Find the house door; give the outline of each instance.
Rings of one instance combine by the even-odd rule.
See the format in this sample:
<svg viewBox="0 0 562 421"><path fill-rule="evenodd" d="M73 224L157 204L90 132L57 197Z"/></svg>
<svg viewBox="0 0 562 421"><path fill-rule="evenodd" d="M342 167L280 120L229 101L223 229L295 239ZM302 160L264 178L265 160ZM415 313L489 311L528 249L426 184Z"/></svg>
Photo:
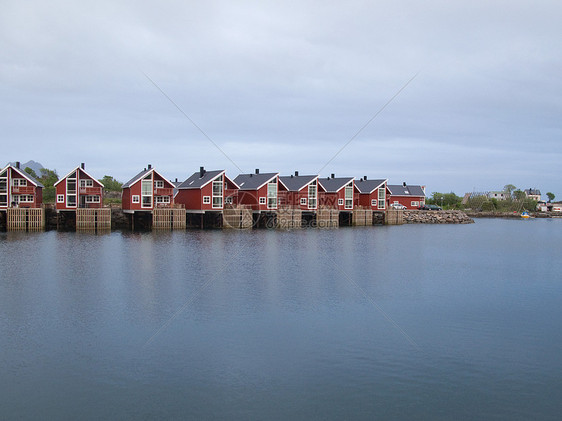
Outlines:
<svg viewBox="0 0 562 421"><path fill-rule="evenodd" d="M85 208L87 207L86 202L86 197L85 195L81 195L80 197L79 195L79 207L81 208Z"/></svg>

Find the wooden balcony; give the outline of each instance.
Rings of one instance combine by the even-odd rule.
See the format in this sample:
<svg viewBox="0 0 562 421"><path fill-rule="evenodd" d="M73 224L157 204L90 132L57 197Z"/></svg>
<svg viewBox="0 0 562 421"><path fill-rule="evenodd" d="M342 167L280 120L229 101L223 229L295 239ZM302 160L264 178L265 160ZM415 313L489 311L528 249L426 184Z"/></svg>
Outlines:
<svg viewBox="0 0 562 421"><path fill-rule="evenodd" d="M79 194L82 195L96 195L101 196L102 192L102 188L100 187L80 187L79 190Z"/></svg>
<svg viewBox="0 0 562 421"><path fill-rule="evenodd" d="M172 196L173 194L173 188L155 188L154 191L154 196L167 196L165 195Z"/></svg>
<svg viewBox="0 0 562 421"><path fill-rule="evenodd" d="M12 194L34 194L35 190L35 187L33 186L13 186L12 189Z"/></svg>

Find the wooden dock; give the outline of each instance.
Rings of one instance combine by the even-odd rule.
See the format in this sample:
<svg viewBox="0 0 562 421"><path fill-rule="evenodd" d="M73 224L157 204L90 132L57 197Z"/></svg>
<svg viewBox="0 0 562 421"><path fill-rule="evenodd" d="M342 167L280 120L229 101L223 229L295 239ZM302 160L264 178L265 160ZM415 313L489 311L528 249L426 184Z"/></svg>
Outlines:
<svg viewBox="0 0 562 421"><path fill-rule="evenodd" d="M316 224L318 228L339 228L339 210L327 207L320 207L317 212Z"/></svg>
<svg viewBox="0 0 562 421"><path fill-rule="evenodd" d="M76 209L76 230L79 231L104 230L111 230L111 208L94 208L92 209Z"/></svg>
<svg viewBox="0 0 562 421"><path fill-rule="evenodd" d="M153 210L153 214L152 229L167 229L171 230L186 229L186 213L185 209L181 208L158 208Z"/></svg>
<svg viewBox="0 0 562 421"><path fill-rule="evenodd" d="M7 208L6 225L7 230L12 231L18 230L31 231L37 231L44 230L45 226L45 210L42 208Z"/></svg>
<svg viewBox="0 0 562 421"><path fill-rule="evenodd" d="M228 229L247 229L252 228L253 224L253 216L251 208L244 206L241 205L237 206L229 206L224 208L223 213L223 228Z"/></svg>
<svg viewBox="0 0 562 421"><path fill-rule="evenodd" d="M366 208L356 208L353 210L352 221L352 226L369 226L373 225L373 210Z"/></svg>
<svg viewBox="0 0 562 421"><path fill-rule="evenodd" d="M299 208L288 206L279 206L277 213L277 228L284 229L294 229L302 227L302 210Z"/></svg>

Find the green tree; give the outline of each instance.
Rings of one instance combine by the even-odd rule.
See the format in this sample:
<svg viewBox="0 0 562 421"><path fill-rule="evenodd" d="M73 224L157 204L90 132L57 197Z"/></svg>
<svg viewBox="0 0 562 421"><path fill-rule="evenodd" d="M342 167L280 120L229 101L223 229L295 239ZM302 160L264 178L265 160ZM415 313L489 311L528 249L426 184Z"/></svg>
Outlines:
<svg viewBox="0 0 562 421"><path fill-rule="evenodd" d="M548 198L549 203L553 201L555 199L555 195L551 192L547 192L546 194Z"/></svg>
<svg viewBox="0 0 562 421"><path fill-rule="evenodd" d="M24 170L25 172L34 178L37 179L39 178L36 173L32 168L28 167L27 166Z"/></svg>
<svg viewBox="0 0 562 421"><path fill-rule="evenodd" d="M104 175L103 179L98 180L104 185L104 189L107 191L120 192L122 189L122 183L113 178L112 176Z"/></svg>
<svg viewBox="0 0 562 421"><path fill-rule="evenodd" d="M39 179L44 186L43 193L43 202L48 203L54 203L55 199L55 189L54 185L58 180L58 175L56 170L52 170L45 168L40 169L41 175Z"/></svg>
<svg viewBox="0 0 562 421"><path fill-rule="evenodd" d="M521 201L525 200L526 196L524 192L522 190L518 189L514 191L513 192L513 196L516 200Z"/></svg>
<svg viewBox="0 0 562 421"><path fill-rule="evenodd" d="M512 197L512 193L518 188L514 185L512 184L508 184L504 186L504 191L509 199L513 198Z"/></svg>

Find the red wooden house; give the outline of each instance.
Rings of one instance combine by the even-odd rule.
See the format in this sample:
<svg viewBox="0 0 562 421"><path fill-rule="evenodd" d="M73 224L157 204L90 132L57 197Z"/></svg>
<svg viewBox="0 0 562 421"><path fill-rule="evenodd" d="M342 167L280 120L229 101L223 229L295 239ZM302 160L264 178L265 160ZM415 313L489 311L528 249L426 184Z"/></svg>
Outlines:
<svg viewBox="0 0 562 421"><path fill-rule="evenodd" d="M225 203L225 195L227 191L234 191L238 189L238 185L225 175L225 170L206 171L204 167L200 167L200 171L192 175L177 187L177 192L174 198L174 202L178 204L183 204L187 210L198 211L223 211Z"/></svg>
<svg viewBox="0 0 562 421"><path fill-rule="evenodd" d="M56 189L56 207L57 211L75 210L78 208L99 208L103 207L103 184L86 172L84 162L81 165L75 168L65 176L57 181L54 185Z"/></svg>
<svg viewBox="0 0 562 421"><path fill-rule="evenodd" d="M237 192L228 191L227 196L232 197L233 202L237 204L250 206L255 211L263 212L277 210L278 206L278 189L279 173L259 173L259 169L256 169L255 174L239 174L233 181L238 188Z"/></svg>
<svg viewBox="0 0 562 421"><path fill-rule="evenodd" d="M123 185L122 200L122 208L125 213L133 213L136 211L151 211L155 208L172 207L173 203L173 195L174 185L159 173L150 165Z"/></svg>
<svg viewBox="0 0 562 421"><path fill-rule="evenodd" d="M401 185L388 185L390 192L390 206L397 205L402 205L409 209L416 209L425 203L425 186L415 185L407 185L405 182Z"/></svg>
<svg viewBox="0 0 562 421"><path fill-rule="evenodd" d="M366 176L355 182L356 193L355 205L373 210L385 210L387 207L387 202L390 196L390 191L387 186L387 180L385 179L368 180Z"/></svg>
<svg viewBox="0 0 562 421"><path fill-rule="evenodd" d="M324 206L342 211L352 211L354 207L354 181L353 177L342 177L336 178L334 174L331 174L331 176L326 178L319 178L318 181L323 190L319 195L319 202L321 206Z"/></svg>
<svg viewBox="0 0 562 421"><path fill-rule="evenodd" d="M42 204L42 190L44 186L32 176L21 170L19 161L14 165L10 164L0 170L0 210L10 207L31 208L39 208Z"/></svg>
<svg viewBox="0 0 562 421"><path fill-rule="evenodd" d="M297 170L294 175L279 177L279 205L287 205L293 207L299 208L303 211L313 211L318 209L318 200L319 188L323 193L324 191L323 187L318 184L318 175L308 175L300 176Z"/></svg>

